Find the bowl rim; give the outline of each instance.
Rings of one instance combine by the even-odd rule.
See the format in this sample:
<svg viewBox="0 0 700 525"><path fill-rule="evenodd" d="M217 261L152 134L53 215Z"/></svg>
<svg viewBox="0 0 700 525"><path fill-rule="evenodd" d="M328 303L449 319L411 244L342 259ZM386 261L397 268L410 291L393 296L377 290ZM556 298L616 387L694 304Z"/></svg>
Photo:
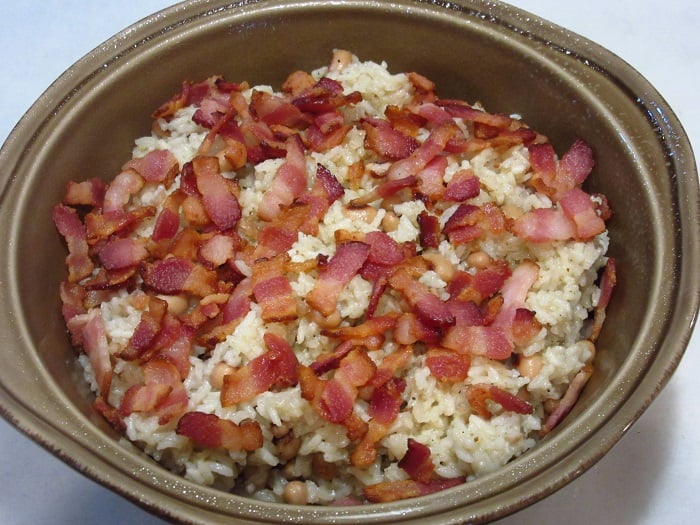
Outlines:
<svg viewBox="0 0 700 525"><path fill-rule="evenodd" d="M581 474L617 442L659 393L681 360L696 320L700 301L700 278L693 273L699 262L700 230L698 176L692 149L680 122L661 96L639 73L610 52L586 39L520 9L496 2L463 0L447 3L438 1L399 0L392 3L392 9L410 8L443 17L449 12L498 25L513 34L536 40L557 52L582 61L588 61L592 69L609 77L630 92L646 92L646 100L639 100L640 111L645 111L669 157L675 175L681 224L675 242L678 246L677 271L680 278L677 295L673 298L675 308L685 314L669 320L670 326L679 337L663 343L664 352L651 348L647 362L637 364L647 371L634 388L635 398L620 399L620 410L600 421L581 446L578 460L566 455L556 464L533 472L533 478L548 478L555 469L564 469L567 474L534 495L526 497L524 486L510 486L505 493L507 504L492 512L478 499L468 509L475 508L475 522L501 517L544 497ZM38 99L14 128L0 151L0 165L19 165L23 160L17 146L28 137L31 144L61 111L67 100L82 88L99 78L113 64L118 65L141 47L170 37L172 32L188 30L188 24L214 23L221 12L235 17L246 10L275 9L288 5L313 7L323 2L311 0L249 0L234 4L203 0L190 0L160 11L122 30L79 60L57 79ZM122 482L128 479L103 457L98 459L107 470L90 468L88 460L93 454L80 448L76 429L61 429L47 423L35 409L26 405L0 383L0 413L17 428L77 470L150 511L168 518L189 522L186 506L169 511L147 499L143 490L126 489ZM293 521L335 518L340 523L355 519L351 511L315 509L309 517L287 505L280 505L278 513L291 513ZM31 341L16 308L0 325L20 340ZM372 521L393 520L406 507L405 502L382 506L382 514ZM441 513L440 519L455 523L464 520L464 508ZM9 172L1 175L0 205L5 201L12 181ZM18 343L4 329L0 339L3 347ZM377 2L350 0L344 4L366 7ZM527 458L513 463L509 469L527 468ZM15 290L8 295L13 304L18 304L19 291ZM422 523L435 509L426 509L426 514L415 516ZM214 500L221 494L195 487L202 491ZM75 412L85 425L90 425L89 418ZM42 371L38 361L35 369L26 373ZM446 493L447 500L457 491L453 490ZM54 445L56 436L60 438L61 445Z"/></svg>

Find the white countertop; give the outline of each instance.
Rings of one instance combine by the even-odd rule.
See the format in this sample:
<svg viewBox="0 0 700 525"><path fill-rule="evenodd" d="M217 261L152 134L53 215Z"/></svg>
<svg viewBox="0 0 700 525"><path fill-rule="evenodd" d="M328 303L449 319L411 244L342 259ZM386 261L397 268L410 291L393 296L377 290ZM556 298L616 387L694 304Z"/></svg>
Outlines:
<svg viewBox="0 0 700 525"><path fill-rule="evenodd" d="M700 515L700 408L700 383L694 373L700 369L700 336L697 329L679 369L659 397L609 454L587 472L554 495L502 521L499 525L586 524L648 525L697 523ZM594 40L617 54L643 74L661 92L687 129L696 152L700 152L700 111L695 97L700 81L700 11L695 0L511 0L513 4ZM19 2L5 2L0 14L0 43L3 77L0 83L0 144L32 103L69 65L118 31L171 3L165 0L141 0L137 2L74 0L23 0ZM142 524L164 523L71 469L0 419L0 525Z"/></svg>

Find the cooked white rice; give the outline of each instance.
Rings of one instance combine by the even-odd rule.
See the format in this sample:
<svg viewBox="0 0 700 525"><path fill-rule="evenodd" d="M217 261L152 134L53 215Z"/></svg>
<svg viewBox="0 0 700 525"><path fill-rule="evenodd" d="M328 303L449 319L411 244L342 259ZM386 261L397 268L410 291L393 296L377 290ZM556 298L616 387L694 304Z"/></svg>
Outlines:
<svg viewBox="0 0 700 525"><path fill-rule="evenodd" d="M265 439L263 447L252 453L197 448L190 440L175 433L176 420L160 426L156 415L134 413L125 418L127 438L163 464L194 482L236 491L265 501L283 501L284 486L291 480L304 480L310 504L326 504L347 496L360 497L365 485L408 478L397 464L406 452L408 437L429 446L438 475L448 478L462 476L470 478L492 472L534 446L545 415L544 403L561 398L571 380L592 357L592 346L584 341L582 329L600 294L595 279L606 260L607 232L588 242L528 243L510 233L479 241L478 247L492 257L505 258L512 268L528 258L539 264L539 277L525 300L544 328L520 354L539 357L542 366L534 377L523 376L512 362L501 362L483 357L473 356L467 380L454 384L442 383L432 376L419 351L404 376L407 385L402 397L407 404L380 443L378 460L366 470L353 467L348 460L352 448L344 427L323 420L301 396L300 386L260 394L252 400L229 407L221 406L220 393L210 382L211 373L220 361L237 368L265 351L262 336L268 329L256 303L239 326L206 357L192 353L190 374L184 382L189 396L189 409L210 413L237 423L250 418L260 424ZM491 202L524 211L553 205L548 197L524 184L531 174L527 147L517 145L506 150L487 149L473 156L451 156L445 179L469 166L480 179L481 193L471 203ZM349 191L326 212L317 237L301 234L289 253L293 263L336 253L334 233L339 230L365 232L378 231L388 210L399 218L397 229L390 234L396 242L419 241L418 214L426 207L419 201L399 203L389 210L381 209L367 222L354 218L346 209L347 202L375 187L375 180L366 176L359 191ZM316 79L326 74L342 83L346 92L360 90L364 101L347 110L349 120L365 116L382 117L387 104L401 105L410 100L414 89L406 74L391 74L385 65L355 60L339 73L322 68L312 74ZM105 325L115 373L108 402L117 408L127 388L141 380L138 364L117 357L138 324L142 313L131 305L125 291L99 306ZM187 107L158 125L170 134L138 138L133 153L138 158L155 149L170 149L181 165L192 159L207 131L192 122L193 108ZM535 412L525 415L504 411L487 420L473 413L464 393L469 384L493 384L512 394L526 392ZM353 128L340 145L324 153L309 153L309 168L321 162L344 184L349 166L359 160L372 160L372 153L365 150L363 129ZM310 365L316 357L330 350L332 343L311 318L302 318L288 325L289 339L301 364ZM282 160L269 160L256 165L253 173L241 180L240 202L245 216L253 217ZM347 324L364 316L373 285L357 275L341 294L337 308ZM294 460L282 463L270 429L285 422L302 442ZM464 246L454 247L444 240L437 251L460 269L469 270ZM316 283L316 272L299 274L290 280L295 295L302 301ZM330 482L313 474L311 461L315 453L337 466L337 474ZM167 192L147 184L135 203L161 206ZM433 270L423 275L420 281L444 299L446 282ZM98 391L88 359L83 355L80 360L91 387ZM384 349L369 353L376 360L398 346L388 337ZM357 399L354 412L367 420L367 402ZM147 237L153 224L147 224L138 233ZM452 210L447 211L440 220L444 224ZM390 309L386 299L380 308ZM387 168L377 164L376 172Z"/></svg>

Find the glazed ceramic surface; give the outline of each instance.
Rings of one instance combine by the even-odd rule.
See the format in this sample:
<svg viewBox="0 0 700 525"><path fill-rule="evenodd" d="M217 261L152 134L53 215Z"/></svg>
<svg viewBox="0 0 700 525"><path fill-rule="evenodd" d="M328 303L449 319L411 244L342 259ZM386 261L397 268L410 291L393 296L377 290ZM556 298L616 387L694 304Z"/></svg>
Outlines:
<svg viewBox="0 0 700 525"><path fill-rule="evenodd" d="M405 2L362 2L190 2L173 7L124 31L77 63L44 94L14 130L0 153L0 223L8 247L0 255L0 299L8 308L0 323L0 347L4 365L0 371L0 407L9 421L77 469L142 506L171 520L194 523L242 521L297 522L483 522L510 513L555 491L598 460L639 416L672 374L686 346L698 306L698 177L689 143L675 115L651 85L618 58L594 44L508 6L487 2ZM598 347L597 372L565 424L531 452L491 476L434 496L392 504L352 508L306 508L264 504L196 486L166 471L141 454L120 446L114 433L91 408L91 396L81 381L60 315L57 286L63 277L64 248L49 219L52 205L59 200L66 182L89 165L92 175L110 178L129 154L133 138L148 132L150 111L177 89L183 78L201 78L218 71L229 78L278 85L291 69L308 69L326 61L333 47L349 48L364 59L386 60L394 71L417 70L436 81L442 96L481 101L492 111L518 112L536 129L544 131L560 150L581 136L593 146L599 161L588 186L607 195L617 213L611 224L612 254L618 261L620 279Z"/></svg>

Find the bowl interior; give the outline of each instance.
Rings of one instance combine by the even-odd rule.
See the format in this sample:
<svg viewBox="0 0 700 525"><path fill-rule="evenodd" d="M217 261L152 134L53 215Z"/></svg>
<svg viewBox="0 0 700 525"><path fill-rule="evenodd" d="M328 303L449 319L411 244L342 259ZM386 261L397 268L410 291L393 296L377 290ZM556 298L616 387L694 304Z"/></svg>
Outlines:
<svg viewBox="0 0 700 525"><path fill-rule="evenodd" d="M3 181L1 226L9 235L9 249L2 254L3 278L8 285L2 296L12 304L11 314L3 322L2 353L14 352L16 360L2 374L3 385L9 394L4 410L19 426L79 468L146 506L177 519L197 521L186 510L195 507L212 521L216 512L250 520L257 513L273 522L279 507L242 502L239 498L191 486L152 463L117 446L115 433L91 409L92 398L82 382L61 318L57 284L65 278L65 248L51 221L51 208L61 199L67 180L97 176L109 181L130 156L134 138L150 133L150 112L179 90L182 80L198 80L219 72L230 80L279 85L290 71L326 65L334 48L346 48L364 59L387 62L392 71L417 71L437 82L439 96L482 102L490 112L519 113L532 127L549 136L560 154L579 136L594 147L597 165L587 183L589 191L605 193L613 208L610 255L618 261L619 277L606 325L597 346L597 371L568 420L530 454L506 468L510 475L490 476L437 498L426 498L422 509L407 513L416 503L405 502L372 510L285 509L294 521L354 521L359 513L369 520L419 519L428 524L434 512L450 513L455 506L471 510L475 522L514 510L527 502L525 494L516 495L517 485L528 478L537 483L531 498L541 497L575 475L567 463L576 447L588 444L578 464L589 465L609 447L643 407L638 402L594 445L591 440L605 422L615 417L636 391L664 346L681 285L681 252L688 249L681 233L685 210L679 196L678 173L695 178L687 143L666 143L663 127L677 124L659 97L653 101L671 116L664 125L655 119L635 94L644 81L610 54L587 42L573 39L567 33L501 5L463 2L447 7L422 2L402 1L389 4L361 1L343 3L266 1L216 9L209 3L189 2L116 37L115 46L98 49L73 67L72 74L59 80L25 118L3 150ZM680 357L682 342L675 342L661 366L666 372L648 379L647 403ZM147 488L117 485L132 476ZM41 439L34 419L41 420L49 437ZM564 474L557 477L549 467L563 462ZM494 506L496 494L512 492Z"/></svg>

